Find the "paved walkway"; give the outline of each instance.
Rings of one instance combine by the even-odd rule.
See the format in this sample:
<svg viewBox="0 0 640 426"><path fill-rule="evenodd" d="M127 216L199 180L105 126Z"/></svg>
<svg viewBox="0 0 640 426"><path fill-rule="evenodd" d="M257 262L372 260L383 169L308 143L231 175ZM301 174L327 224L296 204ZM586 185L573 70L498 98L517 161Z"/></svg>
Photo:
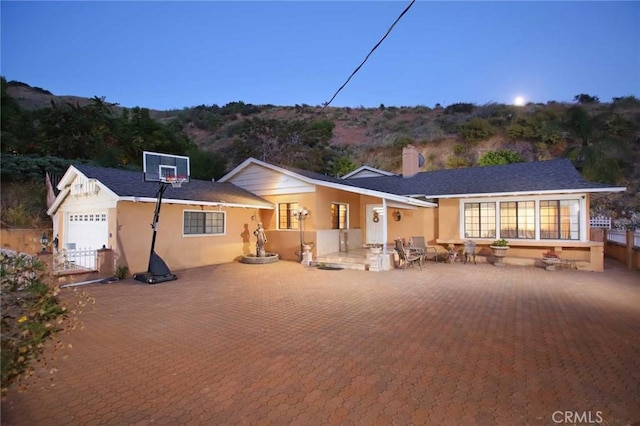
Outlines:
<svg viewBox="0 0 640 426"><path fill-rule="evenodd" d="M421 270L376 272L320 270L282 261L271 265L230 264L179 271L179 281L150 286L132 280L81 287L97 299L94 309L82 315L85 328L63 337L74 348L53 354L25 393L11 392L2 403L2 425L292 424L423 425L511 425L601 422L607 425L624 425L640 421L640 273L617 268L601 273L508 266L428 264Z"/></svg>

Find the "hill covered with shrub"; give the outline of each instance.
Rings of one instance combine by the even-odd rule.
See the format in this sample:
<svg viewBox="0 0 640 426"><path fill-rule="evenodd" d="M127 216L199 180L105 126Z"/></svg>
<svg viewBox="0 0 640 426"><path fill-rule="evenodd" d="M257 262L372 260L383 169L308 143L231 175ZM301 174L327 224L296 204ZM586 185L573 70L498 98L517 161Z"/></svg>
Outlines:
<svg viewBox="0 0 640 426"><path fill-rule="evenodd" d="M615 98L603 103L596 96L577 94L573 103L552 102L517 106L493 103L482 105L460 102L445 106L380 106L376 108L343 108L301 105L290 106L252 105L239 101L220 106L214 104L167 111L154 111L142 107L124 108L100 98L59 97L43 89L2 79L2 185L14 181L32 181L46 172L62 173L70 162L91 162L103 166L141 169L142 151L156 151L191 156L193 177L203 179L218 178L249 156L277 164L288 165L332 175L342 175L363 164L392 171L400 171L402 148L409 144L416 146L426 158L424 170L478 166L520 161L535 161L565 156L570 158L585 177L593 181L628 186L628 192L597 200L600 208L618 213L640 209L638 193L640 178L640 100L631 96Z"/></svg>

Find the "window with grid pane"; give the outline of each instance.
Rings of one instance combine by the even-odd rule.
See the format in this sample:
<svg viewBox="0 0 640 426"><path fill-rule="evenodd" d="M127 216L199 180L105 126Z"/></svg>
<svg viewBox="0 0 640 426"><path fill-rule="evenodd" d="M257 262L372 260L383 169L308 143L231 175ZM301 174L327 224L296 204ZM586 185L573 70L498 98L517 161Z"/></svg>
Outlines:
<svg viewBox="0 0 640 426"><path fill-rule="evenodd" d="M298 220L293 216L293 212L298 209L298 203L297 202L293 203L278 203L278 229L298 229Z"/></svg>
<svg viewBox="0 0 640 426"><path fill-rule="evenodd" d="M464 232L465 238L495 238L496 224L496 202L477 202L475 203L464 203Z"/></svg>
<svg viewBox="0 0 640 426"><path fill-rule="evenodd" d="M225 216L224 212L193 212L185 211L183 221L184 228L183 231L185 235L200 235L223 234L225 233Z"/></svg>
<svg viewBox="0 0 640 426"><path fill-rule="evenodd" d="M540 234L540 239L551 239L578 240L580 236L579 227L579 200L550 200L548 201L540 201L540 225L541 229Z"/></svg>
<svg viewBox="0 0 640 426"><path fill-rule="evenodd" d="M500 202L500 237L509 239L531 239L535 238L535 201L514 201L512 202Z"/></svg>
<svg viewBox="0 0 640 426"><path fill-rule="evenodd" d="M347 204L336 203L332 203L331 207L332 229L347 229Z"/></svg>

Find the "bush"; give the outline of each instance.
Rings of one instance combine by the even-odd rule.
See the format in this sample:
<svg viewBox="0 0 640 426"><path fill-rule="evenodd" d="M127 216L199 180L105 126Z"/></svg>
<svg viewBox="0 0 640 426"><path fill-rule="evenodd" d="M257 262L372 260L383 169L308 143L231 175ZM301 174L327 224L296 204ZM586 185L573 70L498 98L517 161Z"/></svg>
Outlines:
<svg viewBox="0 0 640 426"><path fill-rule="evenodd" d="M36 257L8 252L0 252L0 288L2 295L1 347L0 345L2 394L4 395L12 384L19 383L22 389L27 386L25 380L33 370L33 363L41 360L44 344L55 334L65 329L74 329L79 323L77 316L85 305L94 301L84 293L80 293L81 297L75 304L73 309L68 310L66 305L58 301L59 287L51 287L44 282L45 264ZM54 346L54 350L61 348L61 341ZM55 367L49 371L55 372Z"/></svg>
<svg viewBox="0 0 640 426"><path fill-rule="evenodd" d="M479 118L474 118L459 127L459 133L463 138L469 142L477 142L488 139L496 133L495 129L487 120Z"/></svg>
<svg viewBox="0 0 640 426"><path fill-rule="evenodd" d="M445 165L446 169L453 169L466 168L470 166L470 162L471 161L466 158L459 156L452 156L447 158Z"/></svg>
<svg viewBox="0 0 640 426"><path fill-rule="evenodd" d="M490 166L517 163L523 162L522 157L518 154L508 149L497 151L489 151L484 154L479 160L477 165L484 166Z"/></svg>

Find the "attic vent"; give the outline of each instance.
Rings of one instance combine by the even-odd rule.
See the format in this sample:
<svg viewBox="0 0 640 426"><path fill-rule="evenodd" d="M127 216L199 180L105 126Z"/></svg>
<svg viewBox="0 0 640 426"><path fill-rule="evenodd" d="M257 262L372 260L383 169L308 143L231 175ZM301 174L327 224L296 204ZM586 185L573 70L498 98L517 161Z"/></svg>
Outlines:
<svg viewBox="0 0 640 426"><path fill-rule="evenodd" d="M100 189L95 179L89 179L77 183L72 186L71 191L72 195L77 196L86 196L92 194L97 194Z"/></svg>

